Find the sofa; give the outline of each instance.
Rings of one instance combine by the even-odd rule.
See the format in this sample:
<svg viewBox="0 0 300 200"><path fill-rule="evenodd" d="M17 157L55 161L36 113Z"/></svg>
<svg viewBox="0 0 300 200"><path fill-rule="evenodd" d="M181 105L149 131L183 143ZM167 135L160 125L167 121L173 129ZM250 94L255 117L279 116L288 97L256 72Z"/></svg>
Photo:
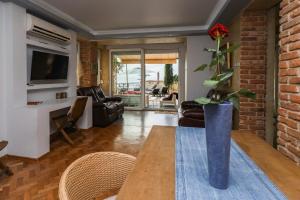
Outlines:
<svg viewBox="0 0 300 200"><path fill-rule="evenodd" d="M110 124L116 120L122 118L122 116L124 112L124 104L121 98L119 97L109 97L105 96L100 86L95 86L91 87L82 87L77 89L77 95L80 96L92 96L93 102L93 126L104 127Z"/></svg>
<svg viewBox="0 0 300 200"><path fill-rule="evenodd" d="M192 101L184 101L178 110L178 114L179 118L178 123L179 126L190 127L196 127L203 128L205 127L204 114L203 105L196 103L198 102Z"/></svg>
<svg viewBox="0 0 300 200"><path fill-rule="evenodd" d="M205 126L205 121L204 114L203 105L198 103L194 101L183 101L178 111L179 120L178 123L179 126L191 127L195 127L204 128ZM207 93L207 98L211 98L215 96L219 96L219 98L224 98L224 96L227 96L228 92L219 90L219 91L212 89Z"/></svg>

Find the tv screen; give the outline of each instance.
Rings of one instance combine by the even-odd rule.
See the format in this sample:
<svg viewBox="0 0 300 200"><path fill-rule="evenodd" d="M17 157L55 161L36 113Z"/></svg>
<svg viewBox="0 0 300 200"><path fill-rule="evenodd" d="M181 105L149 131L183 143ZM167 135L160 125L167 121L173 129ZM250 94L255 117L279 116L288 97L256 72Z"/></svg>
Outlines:
<svg viewBox="0 0 300 200"><path fill-rule="evenodd" d="M43 52L37 51L33 51L32 57L31 70L30 82L32 83L45 82L51 82L51 80L65 80L67 79L68 69L69 57L67 56L50 53Z"/></svg>

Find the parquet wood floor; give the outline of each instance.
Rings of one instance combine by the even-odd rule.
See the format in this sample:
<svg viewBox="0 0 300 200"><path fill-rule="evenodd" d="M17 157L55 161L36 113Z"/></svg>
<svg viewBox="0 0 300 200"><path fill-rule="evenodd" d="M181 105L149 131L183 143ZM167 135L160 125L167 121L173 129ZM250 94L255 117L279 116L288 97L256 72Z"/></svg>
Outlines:
<svg viewBox="0 0 300 200"><path fill-rule="evenodd" d="M0 199L3 200L50 200L57 199L58 185L61 175L67 166L76 159L86 154L101 151L118 151L136 156L138 153L153 125L162 125L177 126L177 115L173 114L161 114L149 111L145 112L133 111L128 111L124 113L124 118L105 128L94 128L84 131L82 135L76 135L75 144L73 147L71 146L61 138L54 140L51 144L51 150L49 153L37 160L7 156L3 159L11 168L14 174L12 177L0 177Z"/></svg>

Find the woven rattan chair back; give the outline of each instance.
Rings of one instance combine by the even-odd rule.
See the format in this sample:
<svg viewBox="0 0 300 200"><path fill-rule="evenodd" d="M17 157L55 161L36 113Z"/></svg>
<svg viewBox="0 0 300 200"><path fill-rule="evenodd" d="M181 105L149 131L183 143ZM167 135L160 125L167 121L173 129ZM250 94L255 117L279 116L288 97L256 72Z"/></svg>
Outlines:
<svg viewBox="0 0 300 200"><path fill-rule="evenodd" d="M75 123L79 120L78 119L82 116L85 109L88 98L89 97L78 97L72 106L68 113L68 117Z"/></svg>
<svg viewBox="0 0 300 200"><path fill-rule="evenodd" d="M75 161L66 169L61 178L59 185L59 200L87 200L94 199L104 194L117 194L125 180L128 174L131 172L135 165L136 159L135 157L125 154L114 152L99 152L86 155L80 158Z"/></svg>

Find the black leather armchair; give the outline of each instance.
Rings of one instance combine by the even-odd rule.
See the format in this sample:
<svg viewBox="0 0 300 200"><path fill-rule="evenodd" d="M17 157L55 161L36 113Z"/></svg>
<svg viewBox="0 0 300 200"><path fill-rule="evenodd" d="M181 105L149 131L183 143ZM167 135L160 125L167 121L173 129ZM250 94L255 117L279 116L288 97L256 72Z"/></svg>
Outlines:
<svg viewBox="0 0 300 200"><path fill-rule="evenodd" d="M104 127L110 124L116 120L120 118L122 118L122 114L124 113L124 105L121 98L119 97L106 97L103 92L100 86L95 86L93 87L86 87L78 88L77 93L77 95L82 96L92 96L93 100L93 125L95 126Z"/></svg>
<svg viewBox="0 0 300 200"><path fill-rule="evenodd" d="M204 114L203 105L200 104L194 101L185 101L183 102L182 102L180 107L178 111L179 121L178 119L178 124L179 126L192 127L197 127L204 128L205 126L205 121ZM207 95L207 98L211 98L213 95L217 95L222 96L227 95L227 93L222 91L217 91L212 89L212 90L209 91Z"/></svg>
<svg viewBox="0 0 300 200"><path fill-rule="evenodd" d="M179 126L192 127L196 127L205 128L204 115L203 105L196 103L198 102L192 101L183 101L178 111L179 118L178 123Z"/></svg>

